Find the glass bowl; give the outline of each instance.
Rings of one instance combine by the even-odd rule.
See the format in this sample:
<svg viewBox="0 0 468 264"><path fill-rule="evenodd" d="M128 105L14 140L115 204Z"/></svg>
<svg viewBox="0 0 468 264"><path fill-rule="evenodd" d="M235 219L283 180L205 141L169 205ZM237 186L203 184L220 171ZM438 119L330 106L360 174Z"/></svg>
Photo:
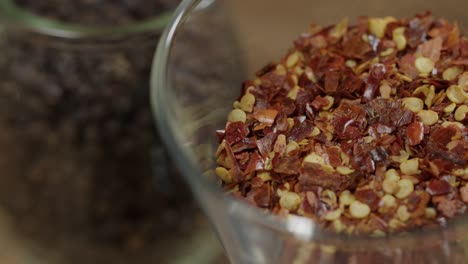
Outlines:
<svg viewBox="0 0 468 264"><path fill-rule="evenodd" d="M435 15L458 21L463 29L468 25L468 18L465 13L468 2L460 0L440 1L407 0L341 1L309 1L305 0L285 1L260 0L252 2L230 0L215 1L207 7L207 1L186 0L179 7L162 37L154 60L151 97L155 118L163 138L172 156L179 165L197 198L208 215L232 263L468 263L468 222L466 217L460 217L446 228L429 231L419 231L382 238L373 238L361 236L349 237L323 232L310 220L294 216L283 219L267 214L227 195L223 194L211 171L215 168L215 154L217 146L215 131L223 127L226 117L239 93L243 81L253 77L254 72L270 61L279 59L287 50L293 40L312 22L322 25L334 24L346 16L352 20L361 15L407 17L430 9Z"/></svg>

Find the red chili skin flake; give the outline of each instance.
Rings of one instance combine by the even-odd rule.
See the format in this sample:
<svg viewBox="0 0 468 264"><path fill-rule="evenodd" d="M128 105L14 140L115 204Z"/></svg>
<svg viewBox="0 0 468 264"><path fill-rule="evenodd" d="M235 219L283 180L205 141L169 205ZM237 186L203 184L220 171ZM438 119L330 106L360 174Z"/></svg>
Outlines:
<svg viewBox="0 0 468 264"><path fill-rule="evenodd" d="M265 158L272 150L273 148L274 141L276 141L277 135L276 133L270 133L268 134L267 134L262 138L256 141L257 146L261 156Z"/></svg>
<svg viewBox="0 0 468 264"><path fill-rule="evenodd" d="M441 195L449 193L452 191L452 187L447 181L435 179L431 181L426 189L426 190L429 194L433 196L436 195Z"/></svg>
<svg viewBox="0 0 468 264"><path fill-rule="evenodd" d="M409 124L406 131L406 135L409 143L412 147L413 146L420 144L424 137L424 127L422 123L420 122L416 122Z"/></svg>
<svg viewBox="0 0 468 264"><path fill-rule="evenodd" d="M419 73L415 66L415 61L416 57L412 54L406 54L399 60L398 65L400 69L404 74L413 79L417 77Z"/></svg>
<svg viewBox="0 0 468 264"><path fill-rule="evenodd" d="M264 169L264 162L263 158L259 155L257 151L256 151L250 156L250 160L245 171L244 170L244 174L249 174L255 171L262 170Z"/></svg>
<svg viewBox="0 0 468 264"><path fill-rule="evenodd" d="M301 164L301 161L298 156L294 155L295 156L276 157L273 161L273 171L277 173L288 175L296 175L299 173L299 169Z"/></svg>
<svg viewBox="0 0 468 264"><path fill-rule="evenodd" d="M321 165L312 163L305 163L301 169L299 179L299 184L305 187L309 186L319 186L330 189L337 192L347 189L353 188L355 185L355 175L341 175L337 173L326 173L321 167Z"/></svg>
<svg viewBox="0 0 468 264"><path fill-rule="evenodd" d="M256 111L253 115L253 117L260 122L266 124L271 125L273 124L278 113L278 111L273 109L264 109Z"/></svg>
<svg viewBox="0 0 468 264"><path fill-rule="evenodd" d="M304 120L304 121L293 127L289 135L288 140L290 140L298 142L302 140L308 136L309 135L310 135L313 130L314 126L312 122L308 120Z"/></svg>
<svg viewBox="0 0 468 264"><path fill-rule="evenodd" d="M321 109L329 104L329 102L326 98L319 96L317 96L313 101L311 104L312 108L317 111Z"/></svg>
<svg viewBox="0 0 468 264"><path fill-rule="evenodd" d="M253 191L253 198L255 202L257 205L258 206L262 208L267 208L270 206L271 196L271 190L269 186L270 185L265 184L261 187L251 191L252 193Z"/></svg>
<svg viewBox="0 0 468 264"><path fill-rule="evenodd" d="M362 96L362 102L368 102L375 98L377 95L378 88L380 87L380 83L383 79L385 75L386 71L386 67L382 64L376 64L372 65L370 70L370 74L366 82L366 86L364 92Z"/></svg>
<svg viewBox="0 0 468 264"><path fill-rule="evenodd" d="M441 54L443 39L440 37L436 37L432 39L419 45L418 50L424 57L431 59L435 63L439 61Z"/></svg>
<svg viewBox="0 0 468 264"><path fill-rule="evenodd" d="M248 131L243 122L235 122L228 124L225 134L225 139L228 144L231 145L235 143L239 142L244 139L247 135Z"/></svg>
<svg viewBox="0 0 468 264"><path fill-rule="evenodd" d="M335 94L337 91L339 84L340 86L340 81L342 74L340 71L334 70L329 70L331 71L327 71L325 75L325 92L328 94Z"/></svg>
<svg viewBox="0 0 468 264"><path fill-rule="evenodd" d="M377 210L379 206L380 199L378 195L372 190L368 189L363 189L365 190L357 190L354 195L355 195L356 199L368 205L371 209L373 211Z"/></svg>

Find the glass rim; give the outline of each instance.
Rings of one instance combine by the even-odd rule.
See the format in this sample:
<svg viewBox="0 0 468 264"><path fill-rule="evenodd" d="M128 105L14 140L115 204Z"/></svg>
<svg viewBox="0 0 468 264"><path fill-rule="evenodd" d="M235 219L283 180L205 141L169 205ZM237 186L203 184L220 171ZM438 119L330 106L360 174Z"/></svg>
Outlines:
<svg viewBox="0 0 468 264"><path fill-rule="evenodd" d="M170 89L168 67L171 49L178 31L183 26L185 21L203 0L184 0L176 10L161 37L154 57L151 75L151 92L150 96L154 118L161 136L171 156L181 170L184 177L191 185L196 187L194 193L201 190L221 199L225 199L232 205L228 210L234 210L255 224L286 234L292 235L301 240L311 242L325 242L329 243L344 242L344 247L357 248L366 248L370 246L379 246L386 249L400 248L409 244L416 247L420 246L420 241L439 241L443 238L449 238L453 241L464 236L463 232L458 232L468 227L468 216L462 215L450 220L448 227L439 227L428 229L419 229L412 231L387 235L382 237L375 237L367 235L352 235L338 234L323 230L311 219L305 217L293 215L283 218L268 213L266 214L260 209L250 205L245 202L225 194L215 183L207 178L185 150L182 143L177 137L177 124L170 119L167 113L171 106L167 96ZM381 245L377 242L386 242ZM436 240L425 240L430 238ZM201 202L202 207L206 206Z"/></svg>
<svg viewBox="0 0 468 264"><path fill-rule="evenodd" d="M7 25L18 26L42 34L54 37L74 39L92 37L123 35L134 33L150 32L156 30L160 33L170 20L173 10L165 11L157 15L139 21L117 26L104 25L100 26L66 22L52 19L36 14L17 5L14 0L0 0L0 20Z"/></svg>

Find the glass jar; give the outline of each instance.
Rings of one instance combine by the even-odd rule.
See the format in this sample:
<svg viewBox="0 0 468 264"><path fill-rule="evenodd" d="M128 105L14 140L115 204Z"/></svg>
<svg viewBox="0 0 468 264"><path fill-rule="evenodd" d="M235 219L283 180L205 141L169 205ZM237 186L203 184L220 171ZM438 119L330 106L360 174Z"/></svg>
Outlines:
<svg viewBox="0 0 468 264"><path fill-rule="evenodd" d="M347 16L352 20L361 15L407 17L426 10L432 10L435 16L441 16L458 23L463 31L468 25L468 18L463 10L468 9L468 2L459 0L438 2L434 1L377 0L371 1L309 1L305 0L283 1L259 0L248 4L232 0L218 1L207 9L196 8L204 2L196 0L186 0L180 6L162 37L154 62L152 77L152 100L155 117L165 142L169 147L170 152L181 168L187 181L211 218L232 263L461 263L468 263L468 218L461 216L444 228L431 231L416 231L409 233L377 238L358 236L349 237L324 232L309 219L293 216L282 218L271 215L223 193L212 172L216 166L215 155L218 144L214 131L224 127L226 117L239 93L243 81L252 77L256 70L285 53L293 40L312 22L321 25L330 25ZM194 38L192 32L207 20L216 21L209 32L201 32ZM181 82L180 78L187 75L194 79L190 82ZM185 50L187 55L181 56L180 50Z"/></svg>
<svg viewBox="0 0 468 264"><path fill-rule="evenodd" d="M0 151L0 203L5 216L12 223L14 232L19 237L43 248L53 249L53 257L67 263L140 263L157 262L181 253L176 250L184 235L205 234L206 223L198 212L191 195L168 158L153 124L149 103L149 81L151 62L157 41L171 11L164 11L154 17L116 26L97 26L66 23L46 18L18 6L11 0L0 0Z"/></svg>

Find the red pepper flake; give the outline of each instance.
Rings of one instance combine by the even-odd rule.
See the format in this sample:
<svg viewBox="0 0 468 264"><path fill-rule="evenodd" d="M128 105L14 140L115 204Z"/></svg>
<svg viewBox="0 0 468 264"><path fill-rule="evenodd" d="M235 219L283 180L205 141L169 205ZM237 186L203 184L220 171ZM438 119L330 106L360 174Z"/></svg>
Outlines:
<svg viewBox="0 0 468 264"><path fill-rule="evenodd" d="M422 55L423 56L430 59L435 63L439 61L441 54L443 39L440 37L436 37L432 39L419 45L418 50Z"/></svg>
<svg viewBox="0 0 468 264"><path fill-rule="evenodd" d="M258 110L253 114L253 118L264 124L272 125L273 124L278 113L278 111L273 109L261 109L263 110Z"/></svg>
<svg viewBox="0 0 468 264"><path fill-rule="evenodd" d="M247 135L248 131L243 122L232 122L234 123L229 123L226 129L225 135L225 139L227 143L231 145L235 143L239 142L244 139Z"/></svg>
<svg viewBox="0 0 468 264"><path fill-rule="evenodd" d="M354 187L356 183L354 175L341 175L337 173L329 173L325 172L319 164L311 163L305 163L301 169L299 178L299 184L306 186L320 186L324 188L330 189L335 192L338 192L346 189L350 189Z"/></svg>
<svg viewBox="0 0 468 264"><path fill-rule="evenodd" d="M363 203L367 204L371 209L373 211L375 211L379 206L380 199L376 192L370 189L360 189L362 190L357 190L354 195L355 195L355 198Z"/></svg>
<svg viewBox="0 0 468 264"><path fill-rule="evenodd" d="M329 70L331 71L327 71L325 75L325 92L329 94L333 94L336 93L337 90L340 83L340 81L342 74L340 71L334 70Z"/></svg>
<svg viewBox="0 0 468 264"><path fill-rule="evenodd" d="M323 108L329 104L329 102L326 98L319 96L317 96L310 105L314 108L313 109L317 111Z"/></svg>
<svg viewBox="0 0 468 264"><path fill-rule="evenodd" d="M250 174L252 172L262 170L264 169L264 161L257 151L256 151L251 154L250 156L250 160L244 173L246 174Z"/></svg>
<svg viewBox="0 0 468 264"><path fill-rule="evenodd" d="M254 194L253 193L253 198L255 202L257 205L258 206L262 208L268 208L270 204L271 198L271 190L269 186L270 185L264 184L263 186L252 191Z"/></svg>
<svg viewBox="0 0 468 264"><path fill-rule="evenodd" d="M406 131L406 135L408 139L409 144L412 146L420 144L424 137L424 127L422 123L420 122L416 122L409 124Z"/></svg>
<svg viewBox="0 0 468 264"><path fill-rule="evenodd" d="M431 195L440 195L449 193L452 191L452 187L447 181L435 179L431 181L426 189L427 192Z"/></svg>
<svg viewBox="0 0 468 264"><path fill-rule="evenodd" d="M302 140L312 133L314 127L313 123L309 120L304 120L304 121L293 127L289 135L288 139L294 141L298 142Z"/></svg>
<svg viewBox="0 0 468 264"><path fill-rule="evenodd" d="M362 99L363 102L368 102L375 98L377 94L377 91L380 86L380 84L383 79L386 72L386 68L385 65L381 64L373 64L369 72L370 74L366 82L366 87L363 94Z"/></svg>

